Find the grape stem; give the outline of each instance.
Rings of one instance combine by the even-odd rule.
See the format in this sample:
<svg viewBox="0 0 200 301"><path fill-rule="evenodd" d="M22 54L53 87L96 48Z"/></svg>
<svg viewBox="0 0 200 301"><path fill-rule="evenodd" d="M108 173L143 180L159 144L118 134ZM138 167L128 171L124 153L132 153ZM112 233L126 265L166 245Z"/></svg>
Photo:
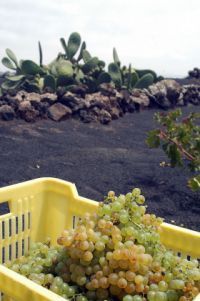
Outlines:
<svg viewBox="0 0 200 301"><path fill-rule="evenodd" d="M182 145L180 144L175 140L174 140L167 135L166 132L165 132L162 130L160 130L160 134L159 132L158 137L161 139L165 139L169 141L173 144L176 145L179 150L188 160L193 161L195 160L195 157L194 157L184 149Z"/></svg>
<svg viewBox="0 0 200 301"><path fill-rule="evenodd" d="M143 229L141 228L143 227L138 224L134 222L132 223L135 225L140 229Z"/></svg>

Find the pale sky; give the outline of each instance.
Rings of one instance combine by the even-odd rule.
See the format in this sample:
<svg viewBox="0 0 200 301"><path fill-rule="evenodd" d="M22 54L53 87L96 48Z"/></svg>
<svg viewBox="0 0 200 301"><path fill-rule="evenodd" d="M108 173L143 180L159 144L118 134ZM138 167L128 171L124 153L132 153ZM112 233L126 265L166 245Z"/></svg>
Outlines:
<svg viewBox="0 0 200 301"><path fill-rule="evenodd" d="M42 44L45 64L49 62L55 58L57 53L63 49L59 41L60 37L65 37L66 41L71 32L78 31L81 35L82 39L86 41L88 49L93 56L97 56L108 63L112 61L112 48L116 46L122 64L132 63L132 66L136 68L150 68L155 70L159 74L166 76L187 76L187 72L194 67L200 67L200 0L56 0L0 0L0 59L4 56L5 48L11 48L15 53L19 59L32 59L38 62L38 52L37 43L39 39ZM4 70L1 64L0 70Z"/></svg>

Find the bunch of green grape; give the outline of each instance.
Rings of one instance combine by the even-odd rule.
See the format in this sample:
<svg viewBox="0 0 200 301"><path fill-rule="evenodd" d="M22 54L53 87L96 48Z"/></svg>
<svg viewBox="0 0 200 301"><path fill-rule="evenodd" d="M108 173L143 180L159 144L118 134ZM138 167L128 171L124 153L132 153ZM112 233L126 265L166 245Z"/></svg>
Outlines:
<svg viewBox="0 0 200 301"><path fill-rule="evenodd" d="M58 246L56 247L51 247L49 241L44 243L39 242L37 243L33 243L28 253L11 263L11 262L6 263L5 265L14 271L19 273L33 281L38 284L48 289L68 300L73 297L77 294L77 289L74 285L69 285L60 277L55 273L55 267L65 258L65 254L64 249ZM84 301L83 299L78 301Z"/></svg>
<svg viewBox="0 0 200 301"><path fill-rule="evenodd" d="M110 191L104 201L100 203L97 213L91 215L87 213L82 217L74 229L64 230L58 240L59 246L53 247L47 244L38 243L34 244L27 255L7 266L32 280L69 300L78 301L102 300L145 301L191 301L200 293L200 271L199 262L194 259L190 261L179 257L162 245L159 233L161 229L162 219L146 212L145 199L140 190L136 187L132 192L125 195L115 196L114 192Z"/></svg>
<svg viewBox="0 0 200 301"><path fill-rule="evenodd" d="M162 219L146 213L145 198L141 193L140 189L136 188L132 192L125 195L115 196L114 192L109 192L103 203L100 204L97 214L92 215L86 214L80 221L75 229L65 230L58 240L59 244L64 246L68 257L67 262L67 280L83 288L86 292L86 298L93 300L106 300L114 296L114 299L126 301L188 301L193 300L199 292L200 280L200 272L198 260L190 260L182 259L166 249L161 243L159 232Z"/></svg>

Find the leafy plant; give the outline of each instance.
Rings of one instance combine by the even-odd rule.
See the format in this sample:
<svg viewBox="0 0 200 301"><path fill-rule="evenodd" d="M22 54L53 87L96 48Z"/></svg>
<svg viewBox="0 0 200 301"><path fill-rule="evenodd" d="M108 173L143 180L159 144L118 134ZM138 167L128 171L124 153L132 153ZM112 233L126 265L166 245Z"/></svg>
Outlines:
<svg viewBox="0 0 200 301"><path fill-rule="evenodd" d="M108 71L111 77L117 88L124 88L129 90L130 91L134 88L142 89L144 88L148 88L148 86L161 79L157 77L156 73L154 71L145 69L146 70L137 70L133 68L132 67L129 63L129 67L123 66L121 69L121 63L116 49L114 47L113 52L113 63L109 64L108 69Z"/></svg>
<svg viewBox="0 0 200 301"><path fill-rule="evenodd" d="M65 90L70 90L71 87L75 85L83 84L87 86L87 91L91 93L98 91L99 87L102 83L109 83L112 81L118 89L126 88L130 91L134 88L146 88L156 80L156 73L150 70L145 70L138 72L129 65L128 69L126 66L121 67L121 63L115 48L113 50L113 60L115 61L108 66L108 73L105 69L105 62L97 57L91 55L89 51L86 48L86 42L81 40L80 34L74 31L69 37L67 43L63 37L60 40L64 53L58 53L57 57L52 62L47 65L44 65L43 60L43 53L41 43L38 41L39 55L39 64L37 64L31 60L18 60L15 54L10 49L6 49L6 56L2 60L3 65L12 71L11 73L6 76L3 83L2 83L0 92L17 91L24 88L27 92L42 92L47 90L49 91L56 92L59 87L64 87Z"/></svg>
<svg viewBox="0 0 200 301"><path fill-rule="evenodd" d="M179 109L166 114L162 113L156 113L155 116L156 121L160 124L160 128L152 130L148 133L148 137L146 141L149 147L154 148L161 147L164 151L170 160L171 167L179 166L182 167L186 165L190 171L195 172L195 176L192 177L188 182L189 187L194 191L200 189L200 173L199 175L200 167L200 127L198 123L200 117L200 113L192 113L188 116L179 121L179 119L182 114L181 110Z"/></svg>
<svg viewBox="0 0 200 301"><path fill-rule="evenodd" d="M15 71L15 73L8 73L5 77L5 79L1 85L1 89L3 92L8 91L15 90L24 89L29 92L40 92L43 88L42 81L42 77L46 74L46 70L42 67L42 50L40 42L39 44L40 62L40 66L31 60L20 60L19 62L13 51L9 49L6 49L7 58L6 56L2 60L2 64L13 71Z"/></svg>

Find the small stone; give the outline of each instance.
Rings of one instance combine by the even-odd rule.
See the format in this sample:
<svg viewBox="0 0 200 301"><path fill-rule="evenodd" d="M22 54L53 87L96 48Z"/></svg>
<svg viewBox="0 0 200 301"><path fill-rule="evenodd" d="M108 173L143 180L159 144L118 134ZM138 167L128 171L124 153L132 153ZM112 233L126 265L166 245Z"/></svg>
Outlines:
<svg viewBox="0 0 200 301"><path fill-rule="evenodd" d="M70 88L70 92L71 92L77 95L77 94L81 96L81 97L85 97L86 92L87 90L87 86L82 84L83 85L79 84L81 85L74 85Z"/></svg>
<svg viewBox="0 0 200 301"><path fill-rule="evenodd" d="M7 93L4 97L4 98L8 104L12 106L13 108L17 108L21 102L24 102L22 101L26 100L27 96L28 93L26 91L20 90L22 91L16 92L18 93L13 96Z"/></svg>
<svg viewBox="0 0 200 301"><path fill-rule="evenodd" d="M117 91L116 90L113 84L109 83L104 83L99 86L99 91L100 91L102 95L107 96L115 96Z"/></svg>
<svg viewBox="0 0 200 301"><path fill-rule="evenodd" d="M50 105L54 104L57 100L58 98L56 94L54 93L45 93L40 95L41 99L41 102L49 103Z"/></svg>
<svg viewBox="0 0 200 301"><path fill-rule="evenodd" d="M26 99L28 102L29 100L31 104L40 102L41 100L41 95L39 93L31 92L32 93L28 93L26 96Z"/></svg>
<svg viewBox="0 0 200 301"><path fill-rule="evenodd" d="M133 102L138 104L143 107L148 107L150 103L149 97L142 91L140 90L133 90L132 95L130 97Z"/></svg>
<svg viewBox="0 0 200 301"><path fill-rule="evenodd" d="M26 100L22 102L19 105L18 110L19 116L23 119L28 122L32 122L36 121L37 117L39 116L39 112L31 105L30 101Z"/></svg>
<svg viewBox="0 0 200 301"><path fill-rule="evenodd" d="M72 109L76 106L81 104L81 98L78 97L74 94L68 91L68 92L65 93L59 100L60 103Z"/></svg>
<svg viewBox="0 0 200 301"><path fill-rule="evenodd" d="M105 110L101 110L100 114L100 118L99 119L102 124L108 124L112 119L111 114Z"/></svg>
<svg viewBox="0 0 200 301"><path fill-rule="evenodd" d="M128 90L124 89L120 91L122 92L121 93L123 97L123 98L127 104L128 103L130 102L130 92Z"/></svg>
<svg viewBox="0 0 200 301"><path fill-rule="evenodd" d="M79 115L81 119L84 123L89 123L93 121L96 121L96 117L95 114L96 116L95 112L91 113L93 112L89 112L86 110L80 110L79 113Z"/></svg>
<svg viewBox="0 0 200 301"><path fill-rule="evenodd" d="M64 105L60 103L57 103L49 107L48 112L48 114L49 118L50 118L55 121L59 121L69 118L72 114L72 110Z"/></svg>
<svg viewBox="0 0 200 301"><path fill-rule="evenodd" d="M7 121L11 120L15 118L15 112L13 108L11 106L7 105L4 105L0 107L0 115L2 119Z"/></svg>
<svg viewBox="0 0 200 301"><path fill-rule="evenodd" d="M140 105L137 103L132 102L127 105L128 112L132 113L133 112L136 110L139 110L140 109Z"/></svg>
<svg viewBox="0 0 200 301"><path fill-rule="evenodd" d="M98 107L94 106L92 109L92 113L93 111L95 115L98 116L100 115L100 109Z"/></svg>
<svg viewBox="0 0 200 301"><path fill-rule="evenodd" d="M110 100L108 96L105 96L103 95L99 92L96 93L88 94L85 95L85 100L87 104L88 109L90 107L96 106L94 107L99 107L100 109L104 108L108 107L106 108L110 107Z"/></svg>
<svg viewBox="0 0 200 301"><path fill-rule="evenodd" d="M119 109L116 108L116 107L112 107L114 108L111 108L110 112L109 112L113 120L115 120L119 118L120 117L120 113Z"/></svg>
<svg viewBox="0 0 200 301"><path fill-rule="evenodd" d="M30 101L24 100L26 101L22 101L19 105L18 110L20 111L24 111L28 110L32 108Z"/></svg>
<svg viewBox="0 0 200 301"><path fill-rule="evenodd" d="M41 117L42 116L44 118L48 117L47 116L47 112L50 105L48 102L42 102L38 103L35 107L35 109L39 111Z"/></svg>

